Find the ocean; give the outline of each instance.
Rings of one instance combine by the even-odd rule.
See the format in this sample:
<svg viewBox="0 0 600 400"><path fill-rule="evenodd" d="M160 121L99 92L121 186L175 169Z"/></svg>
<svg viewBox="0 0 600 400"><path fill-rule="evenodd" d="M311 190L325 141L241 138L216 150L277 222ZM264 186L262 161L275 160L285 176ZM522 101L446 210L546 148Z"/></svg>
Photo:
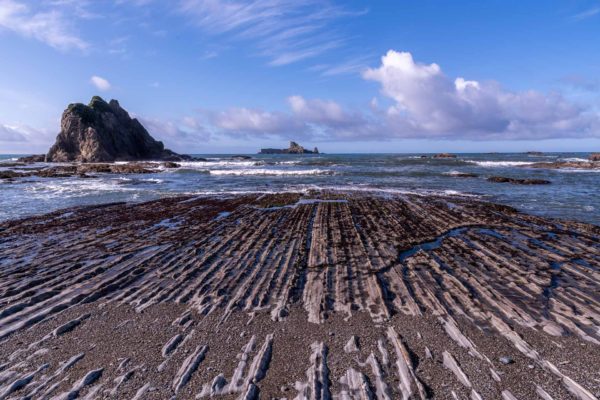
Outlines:
<svg viewBox="0 0 600 400"><path fill-rule="evenodd" d="M442 159L422 158L420 154L330 154L308 155L251 155L249 160L232 159L230 155L198 154L194 156L206 158L206 162L181 162L181 168L161 170L157 173L137 175L98 174L95 179L67 178L26 178L0 184L0 221L44 213L67 207L115 202L137 202L178 195L225 195L255 192L308 191L315 189L330 189L348 191L366 191L387 195L408 193L465 196L512 206L524 212L541 216L577 220L600 225L600 170L556 170L527 168L531 163L554 161L582 161L587 159L589 153L545 153L541 155L531 155L522 153L464 154L457 153L457 159ZM551 180L551 185L516 185L504 183L492 183L485 179L491 176L544 179ZM20 155L0 155L0 170L3 162L13 161ZM477 178L456 177L460 173L475 173Z"/></svg>

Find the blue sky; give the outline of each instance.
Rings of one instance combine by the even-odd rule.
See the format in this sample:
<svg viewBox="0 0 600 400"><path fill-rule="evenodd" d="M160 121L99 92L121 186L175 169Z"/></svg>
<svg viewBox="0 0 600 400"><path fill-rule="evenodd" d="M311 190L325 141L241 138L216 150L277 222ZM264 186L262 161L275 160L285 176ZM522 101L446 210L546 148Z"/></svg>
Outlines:
<svg viewBox="0 0 600 400"><path fill-rule="evenodd" d="M116 99L171 149L187 153L252 152L263 146L285 146L290 139L329 152L526 151L599 151L600 145L600 1L395 1L391 2L287 0L241 1L205 0L0 0L0 153L44 153L59 132L61 111L71 102L88 102L93 94Z"/></svg>

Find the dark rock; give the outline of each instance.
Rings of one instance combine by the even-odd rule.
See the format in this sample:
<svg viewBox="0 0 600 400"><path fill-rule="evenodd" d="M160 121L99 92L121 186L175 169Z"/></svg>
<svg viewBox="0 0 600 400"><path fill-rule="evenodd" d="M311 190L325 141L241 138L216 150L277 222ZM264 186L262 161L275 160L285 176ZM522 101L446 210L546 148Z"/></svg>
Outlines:
<svg viewBox="0 0 600 400"><path fill-rule="evenodd" d="M1 164L0 162L0 167L21 167L26 165L26 163L22 162L2 162Z"/></svg>
<svg viewBox="0 0 600 400"><path fill-rule="evenodd" d="M420 157L421 159L425 159L429 157L426 155L421 155Z"/></svg>
<svg viewBox="0 0 600 400"><path fill-rule="evenodd" d="M173 168L177 168L181 167L181 165L177 163L169 161L168 162L164 162L162 165L166 168L170 168L169 169Z"/></svg>
<svg viewBox="0 0 600 400"><path fill-rule="evenodd" d="M457 156L453 154L447 153L439 153L434 155L433 158L456 158Z"/></svg>
<svg viewBox="0 0 600 400"><path fill-rule="evenodd" d="M47 162L67 162L71 161L88 162L107 162L121 160L160 160L179 161L187 158L164 148L163 142L154 140L137 119L132 119L116 100L112 100L108 103L98 96L94 96L88 106L78 103L69 105L62 115L61 124L61 131L58 135L55 143L50 149L46 157Z"/></svg>
<svg viewBox="0 0 600 400"><path fill-rule="evenodd" d="M539 179L525 179L513 178L497 176L492 176L487 179L488 181L498 183L507 183L525 185L531 185L550 184L551 182L547 180Z"/></svg>
<svg viewBox="0 0 600 400"><path fill-rule="evenodd" d="M73 165L69 165L67 166L62 166L52 167L38 171L35 175L40 177L49 178L57 178L68 177L73 176L78 174L77 166Z"/></svg>
<svg viewBox="0 0 600 400"><path fill-rule="evenodd" d="M545 153L537 151L536 151L530 151L526 152L527 155L536 156L541 156Z"/></svg>
<svg viewBox="0 0 600 400"><path fill-rule="evenodd" d="M576 162L578 161L558 161L554 162L548 162L536 163L528 165L522 166L527 168L546 169L580 169L591 170L600 169L600 163L592 161L588 162L584 161Z"/></svg>
<svg viewBox="0 0 600 400"><path fill-rule="evenodd" d="M0 179L9 179L11 180L15 178L26 177L31 175L28 173L23 173L10 170L3 170L5 171L0 171Z"/></svg>
<svg viewBox="0 0 600 400"><path fill-rule="evenodd" d="M249 160L253 158L251 156L243 155L235 155L231 157L231 159L238 160Z"/></svg>
<svg viewBox="0 0 600 400"><path fill-rule="evenodd" d="M45 160L46 155L42 154L38 155L33 155L21 157L17 160L18 162L27 163L44 162Z"/></svg>
<svg viewBox="0 0 600 400"><path fill-rule="evenodd" d="M460 173L453 173L448 175L452 177L465 178L475 178L479 176L478 174L472 173L468 173L464 172L462 173L458 172Z"/></svg>
<svg viewBox="0 0 600 400"><path fill-rule="evenodd" d="M88 178L93 177L86 174L110 173L117 174L142 174L155 172L157 164L149 163L131 163L123 164L101 163L84 163L86 164L72 165L64 165L47 168L36 172L35 175L40 177L49 178L73 177L76 176L84 178Z"/></svg>
<svg viewBox="0 0 600 400"><path fill-rule="evenodd" d="M304 148L295 142L291 140L289 148L285 149L274 149L270 148L262 149L258 154L319 154L317 147L312 151Z"/></svg>
<svg viewBox="0 0 600 400"><path fill-rule="evenodd" d="M589 155L589 160L593 162L600 162L600 153L593 153Z"/></svg>

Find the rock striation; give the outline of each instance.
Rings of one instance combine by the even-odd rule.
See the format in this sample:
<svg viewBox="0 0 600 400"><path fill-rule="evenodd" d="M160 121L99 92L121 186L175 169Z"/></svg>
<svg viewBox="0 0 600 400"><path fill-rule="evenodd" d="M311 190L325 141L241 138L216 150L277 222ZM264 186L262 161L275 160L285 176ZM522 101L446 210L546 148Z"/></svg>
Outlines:
<svg viewBox="0 0 600 400"><path fill-rule="evenodd" d="M402 399L564 399L597 400L600 360L600 226L524 215L509 207L458 197L409 195L385 196L324 191L305 193L252 194L226 197L182 196L135 204L117 203L69 209L0 224L0 398L61 399L337 399L383 400Z"/></svg>
<svg viewBox="0 0 600 400"><path fill-rule="evenodd" d="M264 148L260 150L259 154L320 154L318 149L316 146L312 151L307 149L306 149L297 143L291 140L289 148L285 149Z"/></svg>
<svg viewBox="0 0 600 400"><path fill-rule="evenodd" d="M46 162L103 162L145 160L162 160L177 161L191 158L164 148L163 143L154 139L137 119L131 118L127 111L122 108L117 100L112 100L108 103L98 96L94 96L88 105L80 103L70 104L63 113L61 121L61 130L46 156Z"/></svg>

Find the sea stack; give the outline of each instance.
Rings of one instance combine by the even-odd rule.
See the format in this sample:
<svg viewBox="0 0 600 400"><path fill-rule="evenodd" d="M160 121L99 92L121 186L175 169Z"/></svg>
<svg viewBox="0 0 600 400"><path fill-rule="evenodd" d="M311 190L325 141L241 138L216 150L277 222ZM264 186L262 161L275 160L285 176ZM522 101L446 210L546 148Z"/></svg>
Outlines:
<svg viewBox="0 0 600 400"><path fill-rule="evenodd" d="M319 154L319 150L316 146L313 151L306 149L294 141L290 141L290 145L288 149L283 149L265 148L260 150L259 154Z"/></svg>
<svg viewBox="0 0 600 400"><path fill-rule="evenodd" d="M188 156L182 156L164 148L163 143L154 139L136 118L131 118L127 111L121 107L117 100L112 100L108 103L99 96L94 96L88 105L79 103L70 104L63 113L61 120L61 130L46 156L46 162L103 162L145 160L165 160L176 161L191 158Z"/></svg>

